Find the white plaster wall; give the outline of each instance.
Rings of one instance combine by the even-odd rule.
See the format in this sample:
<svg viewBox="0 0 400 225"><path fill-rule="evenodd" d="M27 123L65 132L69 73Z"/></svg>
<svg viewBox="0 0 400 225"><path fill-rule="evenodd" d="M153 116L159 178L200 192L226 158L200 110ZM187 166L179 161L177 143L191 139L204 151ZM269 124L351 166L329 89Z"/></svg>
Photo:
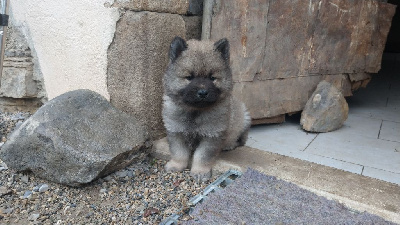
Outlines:
<svg viewBox="0 0 400 225"><path fill-rule="evenodd" d="M43 76L47 96L49 100L59 95L69 91L84 88L98 92L109 100L109 94L107 90L107 49L113 39L117 20L119 19L118 9L109 7L111 1L103 0L13 0L10 4L10 15L15 25L21 27L22 31L27 38L31 49L36 52L37 59Z"/></svg>

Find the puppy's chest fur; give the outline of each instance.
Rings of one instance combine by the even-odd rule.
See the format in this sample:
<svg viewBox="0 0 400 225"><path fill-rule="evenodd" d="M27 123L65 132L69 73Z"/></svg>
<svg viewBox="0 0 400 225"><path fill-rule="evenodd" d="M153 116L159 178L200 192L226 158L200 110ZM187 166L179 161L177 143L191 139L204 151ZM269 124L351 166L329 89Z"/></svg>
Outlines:
<svg viewBox="0 0 400 225"><path fill-rule="evenodd" d="M228 128L229 120L229 107L224 108L223 104L219 104L209 109L205 110L188 110L176 104L168 97L164 96L163 118L165 126L168 132L178 133L182 133L188 136L218 137L223 136Z"/></svg>

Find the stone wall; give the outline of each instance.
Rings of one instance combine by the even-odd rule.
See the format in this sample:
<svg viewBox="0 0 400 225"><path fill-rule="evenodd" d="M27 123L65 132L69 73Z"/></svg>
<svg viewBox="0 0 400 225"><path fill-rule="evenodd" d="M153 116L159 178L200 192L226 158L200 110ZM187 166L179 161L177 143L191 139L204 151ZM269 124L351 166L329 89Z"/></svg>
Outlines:
<svg viewBox="0 0 400 225"><path fill-rule="evenodd" d="M15 26L11 20L7 29L5 50L4 55L3 69L0 82L0 107L6 111L16 111L20 110L25 111L33 111L43 103L46 99L45 91L43 83L43 78L39 69L35 66L33 54L29 47L26 39L21 32L20 27Z"/></svg>
<svg viewBox="0 0 400 225"><path fill-rule="evenodd" d="M111 103L118 108L133 115L146 125L151 132L152 138L157 138L162 137L165 133L161 116L163 87L162 86L162 78L168 63L168 55L169 45L175 36L180 36L187 39L200 39L201 33L201 16L197 15L193 16L181 15L179 13L187 13L191 7L192 1L175 1L177 4L163 5L141 5L136 1L122 2L118 1L112 6L119 7L124 6L124 10L121 13L121 17L117 24L113 42L110 46L108 52L108 73L107 77L109 94ZM143 9L154 11L139 11ZM157 1L150 1L154 3Z"/></svg>

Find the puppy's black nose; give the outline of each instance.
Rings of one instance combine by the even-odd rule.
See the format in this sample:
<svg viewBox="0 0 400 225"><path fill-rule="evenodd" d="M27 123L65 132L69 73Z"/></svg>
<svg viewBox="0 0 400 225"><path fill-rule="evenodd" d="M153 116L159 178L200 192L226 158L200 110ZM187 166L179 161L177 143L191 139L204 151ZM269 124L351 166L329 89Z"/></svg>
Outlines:
<svg viewBox="0 0 400 225"><path fill-rule="evenodd" d="M198 89L197 95L199 98L203 98L207 97L208 93L208 91L204 89L200 89L199 91Z"/></svg>

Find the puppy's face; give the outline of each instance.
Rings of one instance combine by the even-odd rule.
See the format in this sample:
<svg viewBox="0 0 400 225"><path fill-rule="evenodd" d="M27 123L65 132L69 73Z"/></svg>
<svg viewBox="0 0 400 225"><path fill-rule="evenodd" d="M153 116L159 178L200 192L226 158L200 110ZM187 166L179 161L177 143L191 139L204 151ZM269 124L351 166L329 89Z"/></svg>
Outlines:
<svg viewBox="0 0 400 225"><path fill-rule="evenodd" d="M229 44L226 39L222 39L214 43L206 41L199 41L191 40L186 42L181 38L177 37L172 41L169 54L170 60L167 71L164 77L164 85L165 93L179 103L194 108L206 108L212 106L230 94L232 87L232 80L231 71L229 65Z"/></svg>

